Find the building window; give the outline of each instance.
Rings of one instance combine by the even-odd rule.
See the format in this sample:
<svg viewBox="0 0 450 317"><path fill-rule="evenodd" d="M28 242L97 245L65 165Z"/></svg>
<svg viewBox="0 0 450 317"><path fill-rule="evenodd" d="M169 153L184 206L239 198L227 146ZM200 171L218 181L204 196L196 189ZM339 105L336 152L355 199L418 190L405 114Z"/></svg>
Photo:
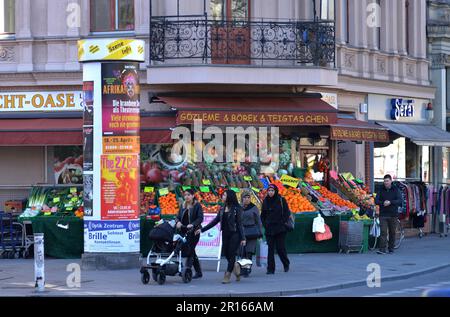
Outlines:
<svg viewBox="0 0 450 317"><path fill-rule="evenodd" d="M211 13L213 20L248 20L249 18L250 4L250 0L210 0L210 7Z"/></svg>
<svg viewBox="0 0 450 317"><path fill-rule="evenodd" d="M378 50L381 50L381 25L379 25L378 27L377 25L376 36L376 41ZM376 2L380 11L377 13L381 15L381 0L376 0ZM379 19L379 22L381 22L381 19Z"/></svg>
<svg viewBox="0 0 450 317"><path fill-rule="evenodd" d="M347 45L349 42L350 34L349 27L350 29L350 25L349 6L349 0L344 0L344 21L345 31L346 41Z"/></svg>
<svg viewBox="0 0 450 317"><path fill-rule="evenodd" d="M0 0L0 34L14 34L15 32L15 0Z"/></svg>
<svg viewBox="0 0 450 317"><path fill-rule="evenodd" d="M405 39L406 43L405 50L406 48L406 53L409 53L410 51L410 47L409 42L410 42L409 23L410 19L409 10L410 5L409 0L406 0L405 3Z"/></svg>
<svg viewBox="0 0 450 317"><path fill-rule="evenodd" d="M127 31L135 29L134 20L134 0L91 0L90 2L91 32L93 32Z"/></svg>
<svg viewBox="0 0 450 317"><path fill-rule="evenodd" d="M320 0L320 19L323 20L334 20L334 0Z"/></svg>

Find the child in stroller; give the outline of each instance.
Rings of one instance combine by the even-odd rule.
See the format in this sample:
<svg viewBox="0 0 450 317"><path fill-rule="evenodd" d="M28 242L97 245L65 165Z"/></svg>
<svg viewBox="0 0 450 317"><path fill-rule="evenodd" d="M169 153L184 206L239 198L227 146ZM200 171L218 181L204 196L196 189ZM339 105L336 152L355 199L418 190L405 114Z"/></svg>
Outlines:
<svg viewBox="0 0 450 317"><path fill-rule="evenodd" d="M192 279L192 270L186 267L182 262L183 253L186 253L187 241L186 237L176 234L175 221L167 221L161 220L150 232L149 237L153 242L153 246L149 252L146 259L146 264L142 266L140 270L141 274L141 280L143 284L148 284L150 280L150 275L149 270L151 270L153 280L162 286L166 280L166 276L181 276L184 283L189 283Z"/></svg>

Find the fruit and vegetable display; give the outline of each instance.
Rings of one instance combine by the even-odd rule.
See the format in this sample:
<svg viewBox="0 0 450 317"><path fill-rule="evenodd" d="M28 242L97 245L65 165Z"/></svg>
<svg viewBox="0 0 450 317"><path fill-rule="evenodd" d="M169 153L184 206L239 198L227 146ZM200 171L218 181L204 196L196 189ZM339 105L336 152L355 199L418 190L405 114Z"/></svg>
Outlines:
<svg viewBox="0 0 450 317"><path fill-rule="evenodd" d="M28 200L27 206L22 215L22 217L33 217L39 215L44 215L44 216L60 214L72 214L80 218L84 215L83 204L83 191L75 187L71 188L59 188L37 187L33 187Z"/></svg>
<svg viewBox="0 0 450 317"><path fill-rule="evenodd" d="M160 196L158 200L158 204L161 210L161 214L164 215L177 215L179 211L179 205L177 201L176 194L171 192L170 191L167 195L161 196Z"/></svg>
<svg viewBox="0 0 450 317"><path fill-rule="evenodd" d="M332 184L336 187L352 202L360 207L365 210L373 210L375 207L375 202L373 197L369 193L367 188L362 181L355 179L349 172L346 178L340 174L337 179L333 179Z"/></svg>
<svg viewBox="0 0 450 317"><path fill-rule="evenodd" d="M142 214L146 215L153 206L153 208L155 207L155 203L156 195L154 191L150 192L144 190L146 189L142 189L141 192L141 197L140 208L141 214Z"/></svg>
<svg viewBox="0 0 450 317"><path fill-rule="evenodd" d="M221 206L219 204L220 200L218 196L211 192L197 192L196 191L195 196L197 200L201 204L203 212L206 213L217 213L220 209Z"/></svg>
<svg viewBox="0 0 450 317"><path fill-rule="evenodd" d="M333 193L323 186L319 184L315 184L315 186L319 187L320 185L320 189L318 189L319 193L325 198L330 200L333 204L342 207L346 207L349 209L356 209L359 207L358 206L351 202L345 199L340 197L337 193Z"/></svg>
<svg viewBox="0 0 450 317"><path fill-rule="evenodd" d="M286 200L288 204L289 208L293 213L308 212L312 212L316 211L316 209L310 201L306 197L301 194L301 190L297 188L284 188L280 191L280 195L284 197Z"/></svg>

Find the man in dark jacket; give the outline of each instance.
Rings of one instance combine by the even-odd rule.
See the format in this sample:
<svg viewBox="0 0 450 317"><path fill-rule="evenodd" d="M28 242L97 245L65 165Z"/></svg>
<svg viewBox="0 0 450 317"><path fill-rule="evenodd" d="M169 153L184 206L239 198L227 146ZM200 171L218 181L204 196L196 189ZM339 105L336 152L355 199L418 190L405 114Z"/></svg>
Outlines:
<svg viewBox="0 0 450 317"><path fill-rule="evenodd" d="M376 194L376 205L380 207L378 214L379 214L381 231L380 240L380 250L376 253L381 254L386 254L386 248L388 233L389 235L389 254L394 252L396 230L398 218L398 209L402 204L400 191L395 187L392 186L392 178L389 174L384 176L384 187Z"/></svg>

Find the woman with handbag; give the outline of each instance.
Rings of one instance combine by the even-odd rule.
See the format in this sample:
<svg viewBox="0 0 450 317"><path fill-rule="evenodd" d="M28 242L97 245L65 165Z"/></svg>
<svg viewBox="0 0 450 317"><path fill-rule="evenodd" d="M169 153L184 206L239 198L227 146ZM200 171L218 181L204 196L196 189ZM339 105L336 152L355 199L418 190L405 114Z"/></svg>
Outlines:
<svg viewBox="0 0 450 317"><path fill-rule="evenodd" d="M252 260L253 256L256 252L256 248L257 240L262 237L262 224L258 207L254 205L251 201L251 197L252 193L248 190L244 190L241 197L242 198L243 212L243 220L244 232L246 239L245 255L244 255L247 259ZM248 277L248 275L243 275L244 277Z"/></svg>
<svg viewBox="0 0 450 317"><path fill-rule="evenodd" d="M277 186L273 184L270 184L267 191L267 195L263 202L262 209L261 218L265 231L266 238L268 246L268 261L267 274L275 274L275 259L274 254L276 249L281 261L283 264L285 273L289 271L290 262L288 258L285 243L286 235L289 229L287 226L290 220L290 210L286 200L279 195Z"/></svg>
<svg viewBox="0 0 450 317"><path fill-rule="evenodd" d="M176 227L182 234L186 234L187 242L184 252L187 258L186 263L186 267L190 269L193 266L196 272L192 279L197 279L203 277L202 273L200 263L195 251L196 245L198 244L200 237L199 235L195 235L195 231L201 228L201 224L203 221L204 216L201 204L195 199L195 190L189 189L184 192L184 203L180 208L178 216L176 218Z"/></svg>
<svg viewBox="0 0 450 317"><path fill-rule="evenodd" d="M244 231L242 223L242 209L239 203L235 192L231 190L228 190L223 193L222 200L224 205L213 220L207 225L201 229L197 229L196 233L198 236L201 232L205 232L217 225L220 222L222 234L222 250L228 262L227 268L222 283L226 284L230 283L231 275L233 271L236 276L236 281L240 281L240 265L236 261L236 257L240 245L245 246L246 243Z"/></svg>

